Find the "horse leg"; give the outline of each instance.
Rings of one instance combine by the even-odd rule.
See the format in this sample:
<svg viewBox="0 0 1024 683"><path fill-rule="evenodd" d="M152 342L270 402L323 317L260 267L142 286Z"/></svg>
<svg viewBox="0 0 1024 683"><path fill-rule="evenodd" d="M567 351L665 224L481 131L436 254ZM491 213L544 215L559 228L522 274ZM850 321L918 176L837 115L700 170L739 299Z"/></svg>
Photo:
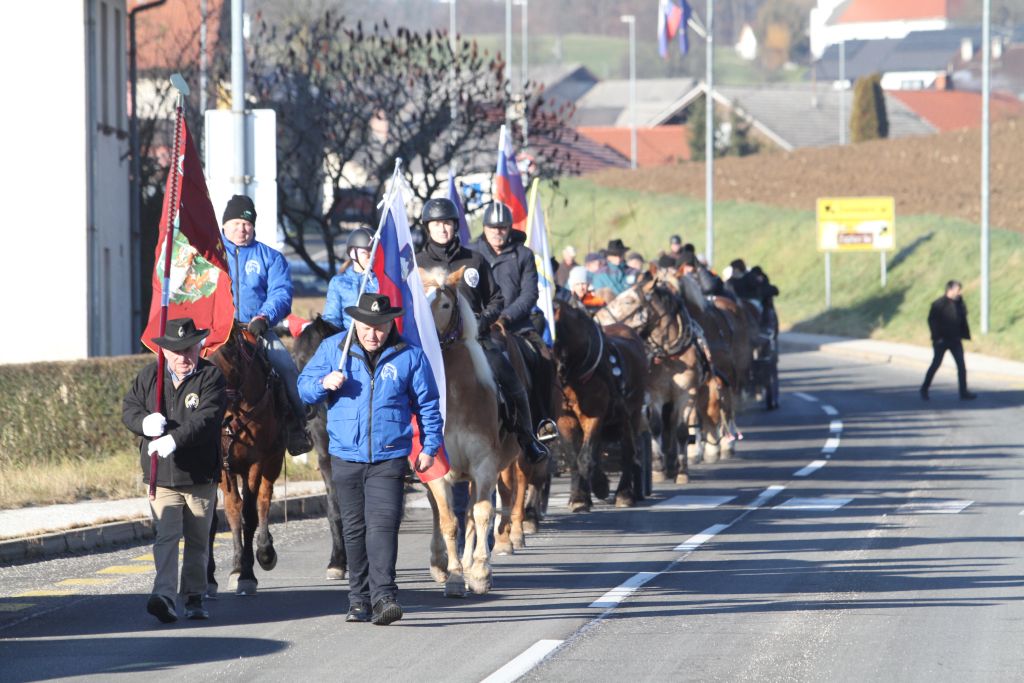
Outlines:
<svg viewBox="0 0 1024 683"><path fill-rule="evenodd" d="M330 456L326 450L321 451L318 444L318 463L321 475L324 482L327 498L327 519L332 541L332 546L330 558L326 572L326 579L331 580L342 580L346 576L347 560L344 549L343 530L340 509L333 484Z"/></svg>
<svg viewBox="0 0 1024 683"><path fill-rule="evenodd" d="M667 474L666 452L662 447L661 440L664 422L662 418L663 408L652 396L652 402L649 408L649 417L648 421L651 435L652 467L652 479L656 484L665 481Z"/></svg>
<svg viewBox="0 0 1024 683"><path fill-rule="evenodd" d="M273 492L273 481L262 473L258 483L257 511L258 515L258 525L256 537L256 558L261 568L265 571L271 571L276 567L278 556L273 545L273 537L269 530L269 522L270 510Z"/></svg>
<svg viewBox="0 0 1024 683"><path fill-rule="evenodd" d="M218 584L216 580L216 563L214 553L215 540L218 528L217 505L217 496L215 495L213 500L209 538L207 573L207 589L205 595L208 598L215 599L218 592Z"/></svg>
<svg viewBox="0 0 1024 683"><path fill-rule="evenodd" d="M488 535L495 513L490 497L490 492L494 489L497 478L496 473L475 478L471 499L476 541L473 551L473 562L466 576L466 584L471 591L477 594L486 594L492 586L492 572L490 564L490 550L488 544ZM470 546L467 533L467 552Z"/></svg>
<svg viewBox="0 0 1024 683"><path fill-rule="evenodd" d="M457 546L458 523L452 510L452 494L451 483L442 477L427 483L428 499L431 504L433 519L430 564L431 574L436 583L445 583L444 596L449 597L463 597L465 593L465 582L462 565L458 557Z"/></svg>
<svg viewBox="0 0 1024 683"><path fill-rule="evenodd" d="M242 483L242 501L241 510L242 516L241 563L236 592L240 595L252 595L256 593L258 582L254 573L254 554L253 541L258 523L257 500L257 491L253 489L253 471L258 468L251 466Z"/></svg>
<svg viewBox="0 0 1024 683"><path fill-rule="evenodd" d="M583 431L583 441L575 460L575 471L572 475L571 491L569 502L569 509L573 512L589 512L593 503L591 496L591 483L599 442L597 435L600 424L600 419L591 417L581 417L580 424Z"/></svg>
<svg viewBox="0 0 1024 683"><path fill-rule="evenodd" d="M546 510L546 490L550 487L551 472L550 461L546 461L533 466L532 471L533 475L527 487L523 526L524 534L532 534L537 532Z"/></svg>
<svg viewBox="0 0 1024 683"><path fill-rule="evenodd" d="M528 472L528 467L525 463L524 458L520 457L515 462L512 467L515 485L511 511L511 524L510 535L513 549L520 550L526 546L525 539L524 522L527 490L531 472Z"/></svg>
<svg viewBox="0 0 1024 683"><path fill-rule="evenodd" d="M477 487L473 481L469 481L469 495L466 507L464 526L463 552L461 558L461 566L464 571L472 566L476 537L476 528L474 514L473 503L475 500L475 491Z"/></svg>
<svg viewBox="0 0 1024 683"><path fill-rule="evenodd" d="M634 507L639 496L636 487L641 478L637 472L637 438L633 419L627 419L624 425L622 436L620 440L621 468L620 480L616 490L615 505L618 508Z"/></svg>
<svg viewBox="0 0 1024 683"><path fill-rule="evenodd" d="M242 513L243 502L241 494L238 488L237 476L226 471L222 473L221 484L221 489L224 493L225 514L231 531L233 546L233 552L232 569L229 575L228 590L233 591L237 590L242 568L244 551Z"/></svg>
<svg viewBox="0 0 1024 683"><path fill-rule="evenodd" d="M498 494L501 502L501 513L495 536L495 541L493 552L497 555L511 555L514 551L510 536L512 522L511 517L511 509L515 492L516 483L514 470L515 464L513 463L500 472L497 481Z"/></svg>

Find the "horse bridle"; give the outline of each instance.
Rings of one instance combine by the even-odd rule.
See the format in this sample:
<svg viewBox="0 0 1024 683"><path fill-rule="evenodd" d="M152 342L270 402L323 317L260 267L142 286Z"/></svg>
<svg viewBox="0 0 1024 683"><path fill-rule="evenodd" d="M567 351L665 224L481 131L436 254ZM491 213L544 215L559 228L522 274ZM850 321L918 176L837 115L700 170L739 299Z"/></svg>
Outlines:
<svg viewBox="0 0 1024 683"><path fill-rule="evenodd" d="M229 451L238 440L239 435L247 430L246 423L252 421L247 418L261 409L270 397L271 374L267 373L263 392L259 399L246 411L242 406L243 396L240 388L226 387L225 393L228 400L223 427L223 433L228 436L229 442L225 451ZM254 347L252 353L247 353L244 335L242 332L235 332L235 355L245 363L239 370L240 376L244 377L249 376L253 363L257 360L258 350Z"/></svg>
<svg viewBox="0 0 1024 683"><path fill-rule="evenodd" d="M438 289L452 299L454 311L445 329L438 333L439 342L442 350L449 348L457 341L462 338L464 329L462 314L459 306L458 295L456 291L449 285L444 285Z"/></svg>
<svg viewBox="0 0 1024 683"><path fill-rule="evenodd" d="M617 318L607 304L604 309L614 322L624 324L635 316L644 311L648 313L646 321L638 332L651 352L652 359L669 357L679 354L693 342L694 332L692 325L692 320L689 315L683 316L685 309L679 306L675 314L675 318L680 331L679 339L667 346L652 339L652 334L660 322L672 314L668 312L659 312L654 303L657 288L655 283L648 292L641 284L635 289L642 303L626 316L621 319Z"/></svg>

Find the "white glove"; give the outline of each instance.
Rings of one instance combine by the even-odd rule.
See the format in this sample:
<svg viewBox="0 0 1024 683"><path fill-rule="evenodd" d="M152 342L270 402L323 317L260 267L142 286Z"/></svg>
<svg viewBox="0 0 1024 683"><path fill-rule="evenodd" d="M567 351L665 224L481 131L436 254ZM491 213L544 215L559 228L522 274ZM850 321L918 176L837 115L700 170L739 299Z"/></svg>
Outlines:
<svg viewBox="0 0 1024 683"><path fill-rule="evenodd" d="M148 437L157 437L162 435L166 427L167 420L163 414L155 412L148 415L142 420L142 427L144 435Z"/></svg>
<svg viewBox="0 0 1024 683"><path fill-rule="evenodd" d="M160 458L165 458L172 454L176 449L176 445L172 436L168 434L161 437L150 442L148 448L148 452L151 456L155 451Z"/></svg>

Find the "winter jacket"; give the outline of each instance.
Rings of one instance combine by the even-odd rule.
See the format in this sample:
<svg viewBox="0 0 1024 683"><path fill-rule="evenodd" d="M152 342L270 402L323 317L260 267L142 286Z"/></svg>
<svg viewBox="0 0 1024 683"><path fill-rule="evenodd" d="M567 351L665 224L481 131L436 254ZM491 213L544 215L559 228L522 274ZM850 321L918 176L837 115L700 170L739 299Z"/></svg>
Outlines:
<svg viewBox="0 0 1024 683"><path fill-rule="evenodd" d="M471 244L471 249L481 254L490 266L494 280L500 289L504 302L500 317L508 319L510 331L519 332L534 328L529 316L538 300L538 278L534 254L530 249L515 240L514 235L498 255L487 242L484 236L481 236Z"/></svg>
<svg viewBox="0 0 1024 683"><path fill-rule="evenodd" d="M163 410L167 423L164 433L172 436L176 446L175 451L166 458L158 458L157 486L171 487L210 483L219 479L221 444L221 428L227 404L226 381L219 368L204 359L200 359L194 371L176 389L168 370L163 385ZM150 458L147 445L153 440L143 434L142 422L146 416L156 411L156 387L157 361L142 368L123 400L123 424L140 438L140 460L144 482L149 483L150 473Z"/></svg>
<svg viewBox="0 0 1024 683"><path fill-rule="evenodd" d="M592 280L592 289L597 290L604 288L610 288L616 296L629 287L627 280L626 267L622 264L616 265L609 262L604 269L595 274Z"/></svg>
<svg viewBox="0 0 1024 683"><path fill-rule="evenodd" d="M494 281L491 268L482 255L475 251L462 247L457 235L447 245L441 245L431 240L428 235L421 250L416 254L417 266L428 270L439 268L451 273L465 266L463 278L458 287L459 293L468 300L478 320L478 327L482 335L486 334L505 306L502 292Z"/></svg>
<svg viewBox="0 0 1024 683"><path fill-rule="evenodd" d="M339 390L329 392L322 385L323 378L338 368L346 335L342 333L326 338L298 377L298 391L304 402L311 405L327 399L327 426L330 455L352 462L374 462L409 456L412 448L412 416L417 415L423 452L435 455L442 445L443 425L439 405L439 392L424 353L393 331L375 362L371 362L365 350L356 343L352 344L343 371L346 378Z"/></svg>
<svg viewBox="0 0 1024 683"><path fill-rule="evenodd" d="M971 338L967 317L966 305L961 298L952 299L944 295L932 303L928 317L928 322L933 343L957 344L961 340Z"/></svg>
<svg viewBox="0 0 1024 683"><path fill-rule="evenodd" d="M224 237L224 243L232 284L232 293L236 309L236 318L245 324L258 316L265 316L272 328L291 312L293 290L288 263L280 252L258 241L241 248Z"/></svg>
<svg viewBox="0 0 1024 683"><path fill-rule="evenodd" d="M351 318L343 311L346 307L358 305L359 290L362 283L364 274L356 271L355 267L350 265L345 271L333 277L329 283L323 317L327 321L342 329L347 329ZM378 284L376 276L370 271L366 282L365 293L378 293Z"/></svg>

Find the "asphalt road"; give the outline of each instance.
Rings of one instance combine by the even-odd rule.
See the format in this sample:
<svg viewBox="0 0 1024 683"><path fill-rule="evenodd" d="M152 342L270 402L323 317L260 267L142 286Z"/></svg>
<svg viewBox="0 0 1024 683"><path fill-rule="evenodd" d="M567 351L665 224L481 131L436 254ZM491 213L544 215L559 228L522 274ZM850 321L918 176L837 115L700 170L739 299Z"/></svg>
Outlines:
<svg viewBox="0 0 1024 683"><path fill-rule="evenodd" d="M0 681L31 681L58 678L265 679L431 681L531 680L772 681L1020 681L1024 667L1024 499L1022 390L979 384L980 400L962 405L945 379L924 404L915 393L921 372L806 353L783 356L783 408L771 415L751 407L739 421L746 437L733 460L695 467L690 486L659 485L654 499L631 511L601 505L586 516L564 512L565 479L558 480L550 518L524 551L494 560L494 592L461 600L444 599L426 571L428 520L425 510L412 510L402 528L398 581L406 618L388 628L344 624L344 587L322 580L328 542L324 520L307 520L273 528L281 561L272 573L262 573L258 596L225 596L211 604L212 620L161 626L144 611L152 576L147 547L0 568Z"/></svg>

